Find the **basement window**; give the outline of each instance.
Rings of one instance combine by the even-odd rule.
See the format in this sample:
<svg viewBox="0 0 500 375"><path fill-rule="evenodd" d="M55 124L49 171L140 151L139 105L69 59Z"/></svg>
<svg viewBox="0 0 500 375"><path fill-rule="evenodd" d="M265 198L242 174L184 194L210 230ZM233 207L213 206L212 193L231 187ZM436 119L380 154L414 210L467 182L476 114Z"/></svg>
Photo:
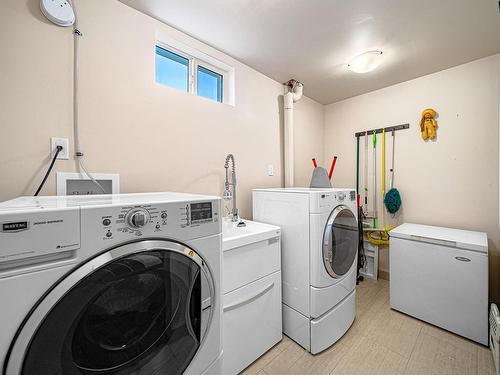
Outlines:
<svg viewBox="0 0 500 375"><path fill-rule="evenodd" d="M175 88L182 91L222 103L233 104L230 93L232 91L233 69L225 64L203 53L188 47L177 45L173 47L158 42L156 46L156 82L165 85Z"/></svg>
<svg viewBox="0 0 500 375"><path fill-rule="evenodd" d="M173 87L187 93L189 89L189 59L163 48L156 46L156 82Z"/></svg>
<svg viewBox="0 0 500 375"><path fill-rule="evenodd" d="M200 65L199 65L197 69L197 95L214 100L222 103L223 95L223 89L222 85L223 81L223 75L215 72Z"/></svg>

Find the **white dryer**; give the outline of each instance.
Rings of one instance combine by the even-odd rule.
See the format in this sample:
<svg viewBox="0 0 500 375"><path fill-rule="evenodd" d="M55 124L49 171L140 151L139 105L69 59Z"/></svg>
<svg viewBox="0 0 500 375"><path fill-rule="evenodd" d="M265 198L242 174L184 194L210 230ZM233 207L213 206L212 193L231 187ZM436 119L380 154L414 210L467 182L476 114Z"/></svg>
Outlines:
<svg viewBox="0 0 500 375"><path fill-rule="evenodd" d="M346 189L284 188L286 189L254 189L253 194L253 220L280 226L282 231L282 271L283 325L284 333L312 353L315 354L327 348L341 338L351 325L355 317L355 293L357 266L358 232L355 189Z"/></svg>
<svg viewBox="0 0 500 375"><path fill-rule="evenodd" d="M84 375L94 374L123 375L170 374L217 375L222 372L221 319L221 227L219 198L175 193L152 193L146 194L52 197L22 197L0 204L0 366L3 375Z"/></svg>

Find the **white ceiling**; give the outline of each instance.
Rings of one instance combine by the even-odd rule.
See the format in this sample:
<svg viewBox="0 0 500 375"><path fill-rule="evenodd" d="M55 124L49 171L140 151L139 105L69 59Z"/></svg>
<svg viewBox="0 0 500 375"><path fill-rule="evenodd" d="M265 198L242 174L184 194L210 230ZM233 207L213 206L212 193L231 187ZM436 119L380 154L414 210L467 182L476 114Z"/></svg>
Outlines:
<svg viewBox="0 0 500 375"><path fill-rule="evenodd" d="M306 95L324 104L330 103L434 72L500 52L500 16L498 0L239 0L119 0L124 3L166 23L228 54L281 83L294 78L304 83ZM348 71L346 65L351 58L360 53L378 48L384 52L382 65L375 71L361 75Z"/></svg>

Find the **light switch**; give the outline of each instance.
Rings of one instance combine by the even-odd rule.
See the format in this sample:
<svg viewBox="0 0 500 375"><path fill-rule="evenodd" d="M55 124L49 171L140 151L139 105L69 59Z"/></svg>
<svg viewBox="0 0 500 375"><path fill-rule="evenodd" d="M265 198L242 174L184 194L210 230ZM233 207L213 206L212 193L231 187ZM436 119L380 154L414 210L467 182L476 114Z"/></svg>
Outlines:
<svg viewBox="0 0 500 375"><path fill-rule="evenodd" d="M267 174L268 172L268 176L274 176L274 166L272 165L268 165L268 166L267 170L268 168Z"/></svg>

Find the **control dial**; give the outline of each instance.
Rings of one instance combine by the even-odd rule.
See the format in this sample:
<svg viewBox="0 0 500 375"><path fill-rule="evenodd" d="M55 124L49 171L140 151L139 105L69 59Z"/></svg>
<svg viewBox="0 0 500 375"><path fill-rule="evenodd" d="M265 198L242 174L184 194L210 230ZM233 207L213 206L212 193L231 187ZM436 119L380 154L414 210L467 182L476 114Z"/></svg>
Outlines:
<svg viewBox="0 0 500 375"><path fill-rule="evenodd" d="M128 225L134 228L141 228L143 227L148 223L150 218L149 214L146 210L138 209L140 210L135 210L130 212L127 216L127 221Z"/></svg>
<svg viewBox="0 0 500 375"><path fill-rule="evenodd" d="M342 201L345 199L346 195L344 192L339 192L338 194L338 198L341 202Z"/></svg>

